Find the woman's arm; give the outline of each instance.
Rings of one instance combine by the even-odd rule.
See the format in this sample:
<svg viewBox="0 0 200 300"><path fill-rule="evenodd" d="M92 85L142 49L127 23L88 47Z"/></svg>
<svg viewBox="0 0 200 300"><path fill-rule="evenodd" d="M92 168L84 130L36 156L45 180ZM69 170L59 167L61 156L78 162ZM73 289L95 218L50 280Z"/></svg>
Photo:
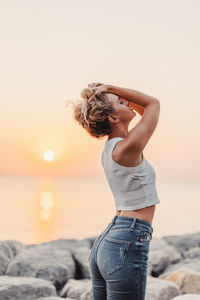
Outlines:
<svg viewBox="0 0 200 300"><path fill-rule="evenodd" d="M159 100L155 98L135 90L118 87L110 86L109 91L111 93L116 94L121 97L126 99L133 103L136 103L136 105L142 106L144 111L142 117L136 125L130 130L122 143L124 143L124 149L121 143L121 155L125 155L127 157L132 157L133 153L141 154L156 128L158 122L160 111L160 104Z"/></svg>
<svg viewBox="0 0 200 300"><path fill-rule="evenodd" d="M140 109L140 113L142 109L144 110L145 107L150 104L158 101L159 100L155 98L143 93L136 90L125 88L109 85L108 88L108 92L115 94L124 98L132 102L131 105L135 105L135 110L139 112L137 109ZM142 106L143 107L141 109L140 107Z"/></svg>
<svg viewBox="0 0 200 300"><path fill-rule="evenodd" d="M130 103L129 105L142 116L143 116L144 112L144 107L151 103L158 101L155 97L152 97L145 94L136 90L118 87L113 85L105 85L102 83L93 83L88 86L91 86L95 92L96 93L104 92L111 93L115 94L130 101Z"/></svg>

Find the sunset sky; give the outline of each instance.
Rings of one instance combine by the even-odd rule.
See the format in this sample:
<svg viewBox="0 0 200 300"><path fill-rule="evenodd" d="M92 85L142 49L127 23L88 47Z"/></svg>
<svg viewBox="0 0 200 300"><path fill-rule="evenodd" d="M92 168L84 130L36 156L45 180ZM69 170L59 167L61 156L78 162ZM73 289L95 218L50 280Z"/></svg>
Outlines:
<svg viewBox="0 0 200 300"><path fill-rule="evenodd" d="M44 176L44 175L80 177L91 176L105 176L99 159L106 139L98 140L88 135L73 119L71 106L64 108L66 99L80 99L80 92L90 82L101 82L118 86L136 89L159 99L161 104L160 119L155 132L144 150L145 157L151 162L160 178L172 178L196 181L200 180L200 86L199 82L200 74L200 2L196 0L145 0L136 1L130 0L120 1L114 0L102 1L83 0L53 0L0 0L0 37L1 41L0 72L1 87L0 92L0 175ZM53 151L55 158L52 162L44 162L43 152L48 149ZM131 123L130 128L141 118L138 114Z"/></svg>

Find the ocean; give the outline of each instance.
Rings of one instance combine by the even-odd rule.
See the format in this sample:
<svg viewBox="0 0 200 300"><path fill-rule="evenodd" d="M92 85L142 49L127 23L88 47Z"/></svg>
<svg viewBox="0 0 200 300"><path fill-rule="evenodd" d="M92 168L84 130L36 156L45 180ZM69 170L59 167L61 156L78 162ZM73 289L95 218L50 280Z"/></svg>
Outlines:
<svg viewBox="0 0 200 300"><path fill-rule="evenodd" d="M81 239L99 235L104 229L116 213L113 197L105 177L70 178L50 177L46 178L36 177L0 176L0 199L1 203L0 218L0 240L6 240L11 239L20 241L27 244L44 242L61 238L68 238ZM156 207L155 213L152 225L154 231L152 236L157 238L167 235L176 235L188 233L200 232L200 219L199 215L200 207L200 186L198 182L163 179L161 180L157 175L156 184L159 198L161 202Z"/></svg>

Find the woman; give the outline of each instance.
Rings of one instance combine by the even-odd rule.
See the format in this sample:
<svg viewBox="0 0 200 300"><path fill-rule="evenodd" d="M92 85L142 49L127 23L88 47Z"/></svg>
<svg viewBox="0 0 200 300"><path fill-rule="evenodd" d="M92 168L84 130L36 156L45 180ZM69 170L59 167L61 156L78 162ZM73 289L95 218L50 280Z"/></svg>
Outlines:
<svg viewBox="0 0 200 300"><path fill-rule="evenodd" d="M102 137L107 136L101 158L101 161L110 187L113 194L117 211L113 218L106 228L98 237L93 244L88 258L92 282L94 300L144 300L146 291L147 271L149 244L152 238L153 229L152 224L156 204L160 203L157 192L155 181L156 177L155 170L143 155L143 150L153 133L157 125L160 112L160 100L135 90L99 83L92 83L85 89L81 93L83 100L78 102L74 107L74 117L87 131L91 136L99 139ZM142 117L136 125L128 132L129 123L136 115L136 110Z"/></svg>

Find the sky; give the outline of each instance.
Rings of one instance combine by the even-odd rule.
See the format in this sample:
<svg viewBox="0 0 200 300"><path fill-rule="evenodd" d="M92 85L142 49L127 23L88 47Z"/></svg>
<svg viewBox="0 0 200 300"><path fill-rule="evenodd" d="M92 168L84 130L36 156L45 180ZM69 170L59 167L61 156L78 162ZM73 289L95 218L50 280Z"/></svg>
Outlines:
<svg viewBox="0 0 200 300"><path fill-rule="evenodd" d="M200 2L196 0L127 0L123 1L115 0L100 1L84 0L0 0L0 79L1 83L0 92L0 176L8 175L26 176L86 177L105 176L100 159L106 137L101 140L91 137L73 118L72 107L64 108L66 99L80 99L81 90L91 82L99 82L134 89L148 94L159 99L161 105L159 122L155 131L144 150L144 155L155 167L158 177L198 182L200 178L200 159L198 153L200 153L200 87L199 83L200 67ZM54 152L55 158L51 163L43 160L43 152L48 149ZM140 119L139 114L130 124L130 130Z"/></svg>

